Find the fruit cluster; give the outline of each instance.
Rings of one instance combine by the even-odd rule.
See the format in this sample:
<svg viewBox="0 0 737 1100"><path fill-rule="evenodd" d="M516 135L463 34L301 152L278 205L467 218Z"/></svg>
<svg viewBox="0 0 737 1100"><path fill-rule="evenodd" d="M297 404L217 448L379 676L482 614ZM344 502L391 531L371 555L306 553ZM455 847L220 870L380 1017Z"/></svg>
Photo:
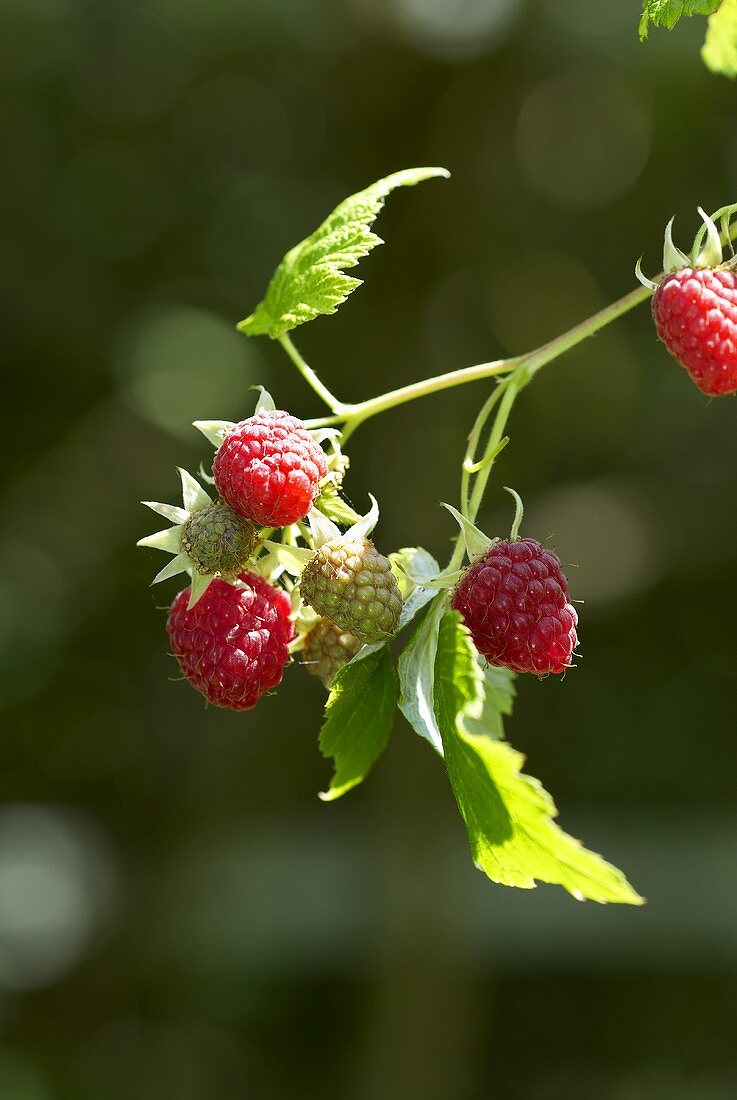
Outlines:
<svg viewBox="0 0 737 1100"><path fill-rule="evenodd" d="M211 703L235 710L247 710L279 683L291 654L303 649L306 668L329 687L338 671L364 644L380 641L394 633L402 610L402 597L389 560L378 552L368 536L377 518L373 512L343 533L320 508L352 514L337 492L347 463L334 442L332 459L321 446L320 437L287 412L277 410L265 394L255 415L237 424L205 422L197 424L217 446L210 480L218 494L216 502L187 471L181 471L184 508L150 502L148 506L174 523L173 527L141 540L139 545L156 547L174 554L174 558L157 576L154 583L186 571L193 583L175 597L168 614L167 629L173 653L185 678ZM303 578L295 582L287 575L290 570ZM278 530L282 541L271 540Z"/></svg>
<svg viewBox="0 0 737 1100"><path fill-rule="evenodd" d="M274 409L267 394L256 414L240 423L202 422L197 424L216 445L211 481L219 496L215 502L196 480L182 470L184 508L149 502L148 506L173 521L175 526L139 541L174 553L174 558L157 576L154 583L187 571L193 582L173 599L166 624L172 651L186 680L212 704L245 711L279 684L291 654L301 650L304 666L330 688L341 668L365 646L381 642L395 634L404 604L392 563L378 551L369 537L379 515L376 506L342 533L327 513L338 508L344 519L352 513L338 493L347 462L332 433L333 454L330 458L315 435L294 415ZM557 557L529 538L497 542L460 577L451 604L461 614L481 655L491 664L536 674L561 673L570 665L576 642L576 616Z"/></svg>

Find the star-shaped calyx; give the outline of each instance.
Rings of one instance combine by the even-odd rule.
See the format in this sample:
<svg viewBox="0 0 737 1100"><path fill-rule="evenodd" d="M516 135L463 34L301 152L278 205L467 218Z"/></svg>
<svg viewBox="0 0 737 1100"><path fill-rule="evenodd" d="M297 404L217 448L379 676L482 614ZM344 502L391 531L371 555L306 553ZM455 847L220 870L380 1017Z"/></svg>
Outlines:
<svg viewBox="0 0 737 1100"><path fill-rule="evenodd" d="M711 217L699 206L698 212L704 223L697 234L689 254L684 253L673 241L673 227L675 219L671 218L666 227L664 238L662 275L653 280L644 275L641 268L642 256L636 265L635 272L639 282L654 293L666 275L686 268L697 269L731 269L737 266L737 257L733 253L730 259L724 262L722 243L722 235L731 247L730 230L730 220L737 210L737 206L733 205L721 209ZM717 218L723 227L721 236L716 224Z"/></svg>
<svg viewBox="0 0 737 1100"><path fill-rule="evenodd" d="M260 541L259 530L221 501L213 501L209 495L187 471L179 469L182 485L183 507L156 502L141 502L155 512L171 522L173 526L139 540L137 546L158 548L174 555L173 559L157 574L152 585L182 573L189 573L191 581L190 609L198 602L212 580L217 577L233 582L248 563Z"/></svg>

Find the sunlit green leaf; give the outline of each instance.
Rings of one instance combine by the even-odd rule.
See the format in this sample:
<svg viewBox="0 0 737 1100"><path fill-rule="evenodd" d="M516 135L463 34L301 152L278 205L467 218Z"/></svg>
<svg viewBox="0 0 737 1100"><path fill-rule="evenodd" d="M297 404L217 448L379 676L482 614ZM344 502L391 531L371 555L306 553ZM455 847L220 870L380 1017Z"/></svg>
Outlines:
<svg viewBox="0 0 737 1100"><path fill-rule="evenodd" d="M655 26L660 26L672 29L683 16L708 15L714 12L719 8L721 0L643 0L642 12L639 28L640 38L647 38L650 22Z"/></svg>
<svg viewBox="0 0 737 1100"><path fill-rule="evenodd" d="M484 702L484 680L470 637L456 612L446 612L440 624L435 669L435 711L443 742L449 778L467 830L474 863L493 881L511 886L533 888L537 880L562 886L578 899L635 904L642 901L620 872L560 829L554 820L557 811L552 799L537 780L522 774L523 756L505 742L469 732L468 719L481 720Z"/></svg>
<svg viewBox="0 0 737 1100"><path fill-rule="evenodd" d="M723 0L720 8L709 18L705 43L702 49L702 59L710 70L733 79L737 76L737 0Z"/></svg>
<svg viewBox="0 0 737 1100"><path fill-rule="evenodd" d="M397 678L388 645L383 643L378 649L351 662L342 669L335 680L326 705L326 718L320 734L320 748L324 756L335 758L335 772L328 791L320 796L328 802L339 797L362 781L385 747L393 724L398 688Z"/></svg>
<svg viewBox="0 0 737 1100"><path fill-rule="evenodd" d="M370 228L381 210L389 193L398 187L409 186L433 177L446 177L450 175L444 168L430 167L403 170L378 181L366 189L345 199L312 234L289 251L275 272L264 298L251 315L238 325L239 330L248 335L267 335L275 339L301 324L323 314L332 314L354 289L361 284L361 280L345 274L346 269L352 268L375 247L383 242Z"/></svg>

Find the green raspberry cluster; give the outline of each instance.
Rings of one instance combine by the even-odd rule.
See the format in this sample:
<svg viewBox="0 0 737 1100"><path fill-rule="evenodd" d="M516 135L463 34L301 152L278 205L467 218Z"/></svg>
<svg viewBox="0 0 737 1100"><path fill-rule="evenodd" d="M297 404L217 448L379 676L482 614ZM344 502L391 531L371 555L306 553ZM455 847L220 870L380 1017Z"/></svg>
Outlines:
<svg viewBox="0 0 737 1100"><path fill-rule="evenodd" d="M328 619L320 619L305 637L303 660L308 672L322 681L325 687L329 689L338 673L359 651L362 643L352 634L344 630Z"/></svg>
<svg viewBox="0 0 737 1100"><path fill-rule="evenodd" d="M367 537L347 537L326 543L316 551L305 567L301 580L301 590L304 601L322 616L330 619L342 629L350 632L361 642L371 644L395 633L402 609L402 598L388 559L379 553Z"/></svg>
<svg viewBox="0 0 737 1100"><path fill-rule="evenodd" d="M250 559L259 541L258 532L254 525L234 512L229 506L220 501L194 512L182 528L181 545L202 574L216 574L233 575L240 571Z"/></svg>

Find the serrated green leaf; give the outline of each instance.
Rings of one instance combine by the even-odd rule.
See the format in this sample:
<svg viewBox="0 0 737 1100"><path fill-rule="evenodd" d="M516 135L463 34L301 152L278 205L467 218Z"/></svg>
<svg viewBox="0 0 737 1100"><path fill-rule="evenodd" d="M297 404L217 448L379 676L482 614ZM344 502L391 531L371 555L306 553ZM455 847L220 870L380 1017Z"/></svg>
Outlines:
<svg viewBox="0 0 737 1100"><path fill-rule="evenodd" d="M413 633L408 644L399 656L398 669L400 686L399 709L417 734L427 740L439 754L443 755L443 744L434 709L434 670L440 622L445 611L446 595L442 593L434 596L434 601L429 607Z"/></svg>
<svg viewBox="0 0 737 1100"><path fill-rule="evenodd" d="M326 705L326 718L320 734L320 749L324 756L335 758L335 771L329 789L320 796L325 801L335 800L362 781L385 747L392 728L397 698L398 682L388 645L382 644L379 649L351 662L342 669L335 680Z"/></svg>
<svg viewBox="0 0 737 1100"><path fill-rule="evenodd" d="M639 26L639 34L641 39L647 38L650 22L655 26L660 26L672 29L683 16L704 15L709 15L713 13L719 8L721 0L643 0L642 13Z"/></svg>
<svg viewBox="0 0 737 1100"><path fill-rule="evenodd" d="M344 273L383 241L370 228L381 210L388 194L399 186L410 186L432 177L448 177L446 169L431 167L404 170L393 174L344 200L312 234L289 251L278 267L269 285L264 299L248 317L237 326L246 335L267 335L275 340L297 326L321 315L332 314L362 281Z"/></svg>
<svg viewBox="0 0 737 1100"><path fill-rule="evenodd" d="M709 17L706 38L701 54L704 63L711 71L733 79L737 76L737 0L723 0L720 8Z"/></svg>
<svg viewBox="0 0 737 1100"><path fill-rule="evenodd" d="M481 668L484 681L484 702L480 718L476 719L470 716L466 719L468 731L475 734L484 734L497 740L504 739L504 718L512 716L516 692L515 684L516 674L510 669L488 665L483 658L477 655L477 660Z"/></svg>
<svg viewBox="0 0 737 1100"><path fill-rule="evenodd" d="M444 746L447 769L454 794L466 826L474 862L494 882L522 888L534 888L536 880L561 885L579 900L639 904L643 902L620 872L560 829L553 819L558 814L553 800L537 780L522 773L524 758L507 743L469 732L468 719L479 721L483 712L485 682L468 632L456 612L447 612L441 619L435 667L435 711Z"/></svg>

